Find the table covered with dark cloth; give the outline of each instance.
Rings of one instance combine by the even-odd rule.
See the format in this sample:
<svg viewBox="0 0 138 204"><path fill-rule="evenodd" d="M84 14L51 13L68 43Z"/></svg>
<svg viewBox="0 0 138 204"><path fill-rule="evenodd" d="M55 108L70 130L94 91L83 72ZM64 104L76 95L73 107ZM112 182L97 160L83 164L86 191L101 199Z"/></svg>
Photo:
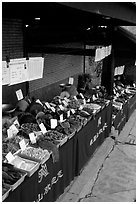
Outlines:
<svg viewBox="0 0 138 204"><path fill-rule="evenodd" d="M70 183L74 178L74 177L78 175L80 171L88 160L93 154L98 146L100 146L109 132L111 128L111 103L102 110L79 131L75 135L59 148L59 162L53 163L52 155L45 163L40 165L39 169L30 177L26 177L23 183L19 186L12 192L10 192L9 196L3 201L8 202L54 202L64 191L64 190Z"/></svg>
<svg viewBox="0 0 138 204"><path fill-rule="evenodd" d="M132 96L128 101L128 111L127 120L128 120L133 112L136 108L136 94Z"/></svg>

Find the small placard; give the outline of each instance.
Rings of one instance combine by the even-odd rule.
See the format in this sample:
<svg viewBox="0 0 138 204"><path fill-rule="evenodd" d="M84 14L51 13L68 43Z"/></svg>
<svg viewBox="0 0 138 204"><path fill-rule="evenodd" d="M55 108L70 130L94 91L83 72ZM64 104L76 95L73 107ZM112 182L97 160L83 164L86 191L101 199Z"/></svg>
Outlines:
<svg viewBox="0 0 138 204"><path fill-rule="evenodd" d="M64 99L62 102L65 106L66 108L68 105L68 104Z"/></svg>
<svg viewBox="0 0 138 204"><path fill-rule="evenodd" d="M67 117L70 117L70 110L68 110L67 113Z"/></svg>
<svg viewBox="0 0 138 204"><path fill-rule="evenodd" d="M19 131L15 125L13 124L8 128L11 129L13 135L17 135L17 134Z"/></svg>
<svg viewBox="0 0 138 204"><path fill-rule="evenodd" d="M63 112L64 108L62 105L61 105L59 105L60 110L62 110Z"/></svg>
<svg viewBox="0 0 138 204"><path fill-rule="evenodd" d="M86 105L86 101L87 100L83 99L83 104Z"/></svg>
<svg viewBox="0 0 138 204"><path fill-rule="evenodd" d="M51 107L52 112L54 112L55 114L56 110L54 107L53 107Z"/></svg>
<svg viewBox="0 0 138 204"><path fill-rule="evenodd" d="M68 98L64 97L64 100L68 103L70 100Z"/></svg>
<svg viewBox="0 0 138 204"><path fill-rule="evenodd" d="M10 152L6 155L6 159L7 159L10 164L15 158L11 152Z"/></svg>
<svg viewBox="0 0 138 204"><path fill-rule="evenodd" d="M38 99L37 98L36 103L38 103L43 106L42 102Z"/></svg>
<svg viewBox="0 0 138 204"><path fill-rule="evenodd" d="M73 99L78 100L76 96L73 97L75 98Z"/></svg>
<svg viewBox="0 0 138 204"><path fill-rule="evenodd" d="M19 143L21 149L23 152L26 148L26 144L24 139L22 139Z"/></svg>
<svg viewBox="0 0 138 204"><path fill-rule="evenodd" d="M13 133L11 129L7 129L7 132L8 138L12 138L13 137Z"/></svg>
<svg viewBox="0 0 138 204"><path fill-rule="evenodd" d="M16 91L16 94L18 101L23 99L23 94L21 89L20 89Z"/></svg>
<svg viewBox="0 0 138 204"><path fill-rule="evenodd" d="M43 134L45 134L47 132L46 128L42 122L40 125L39 123L39 126Z"/></svg>
<svg viewBox="0 0 138 204"><path fill-rule="evenodd" d="M49 109L51 108L50 104L47 102L45 102L46 107Z"/></svg>
<svg viewBox="0 0 138 204"><path fill-rule="evenodd" d="M30 133L29 136L31 143L34 144L36 143L36 138L34 134L35 133Z"/></svg>
<svg viewBox="0 0 138 204"><path fill-rule="evenodd" d="M82 98L83 100L84 98L84 97L82 93L80 93L80 95Z"/></svg>
<svg viewBox="0 0 138 204"><path fill-rule="evenodd" d="M16 124L19 128L20 125L17 119L12 123L16 126Z"/></svg>
<svg viewBox="0 0 138 204"><path fill-rule="evenodd" d="M74 81L74 78L70 77L69 80L69 84L73 85Z"/></svg>
<svg viewBox="0 0 138 204"><path fill-rule="evenodd" d="M72 114L75 114L75 110L73 109L71 109Z"/></svg>
<svg viewBox="0 0 138 204"><path fill-rule="evenodd" d="M61 114L60 117L60 122L63 122L63 114Z"/></svg>
<svg viewBox="0 0 138 204"><path fill-rule="evenodd" d="M52 119L50 120L51 124L51 129L55 129L57 126L57 119Z"/></svg>

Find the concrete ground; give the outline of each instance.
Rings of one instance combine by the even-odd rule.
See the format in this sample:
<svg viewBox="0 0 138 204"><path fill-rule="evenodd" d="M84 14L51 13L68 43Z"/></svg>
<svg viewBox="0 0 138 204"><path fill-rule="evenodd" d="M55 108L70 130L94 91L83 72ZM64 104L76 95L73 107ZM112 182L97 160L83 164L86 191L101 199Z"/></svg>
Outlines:
<svg viewBox="0 0 138 204"><path fill-rule="evenodd" d="M56 202L136 202L136 111L134 111L131 116L129 120L119 135L114 131L110 134L110 137L106 138L104 142L100 147L95 153L85 166L78 177L75 178L71 183L65 190L63 194L58 198Z"/></svg>

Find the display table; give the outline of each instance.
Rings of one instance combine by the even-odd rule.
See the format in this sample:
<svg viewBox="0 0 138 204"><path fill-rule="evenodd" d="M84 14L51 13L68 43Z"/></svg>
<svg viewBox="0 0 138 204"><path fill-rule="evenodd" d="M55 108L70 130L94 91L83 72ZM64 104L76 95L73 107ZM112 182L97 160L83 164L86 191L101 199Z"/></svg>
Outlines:
<svg viewBox="0 0 138 204"><path fill-rule="evenodd" d="M113 126L114 126L117 131L118 129L118 134L119 134L125 125L127 120L128 108L128 101L126 101L125 105L124 103L121 110L119 111L118 112L113 122Z"/></svg>
<svg viewBox="0 0 138 204"><path fill-rule="evenodd" d="M3 201L6 202L47 202L51 202L55 201L64 191L65 187L67 187L74 178L74 176L78 175L80 171L85 164L95 151L97 147L101 145L104 140L109 134L111 127L111 103L102 110L79 131L75 135L59 148L59 157L60 155L59 162L53 163L52 155L43 165L40 165L39 169L29 178L26 177L23 183L19 187L9 194L8 198Z"/></svg>
<svg viewBox="0 0 138 204"><path fill-rule="evenodd" d="M133 112L136 108L136 95L133 95L128 101L128 111L127 120L128 120Z"/></svg>

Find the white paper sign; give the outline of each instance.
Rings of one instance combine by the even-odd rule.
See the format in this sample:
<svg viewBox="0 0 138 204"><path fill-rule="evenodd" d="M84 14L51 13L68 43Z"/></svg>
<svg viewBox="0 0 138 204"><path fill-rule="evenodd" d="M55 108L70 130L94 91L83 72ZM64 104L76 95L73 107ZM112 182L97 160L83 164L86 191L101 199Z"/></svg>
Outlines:
<svg viewBox="0 0 138 204"><path fill-rule="evenodd" d="M67 117L70 117L70 110L68 110L67 113Z"/></svg>
<svg viewBox="0 0 138 204"><path fill-rule="evenodd" d="M23 99L23 94L21 89L20 89L16 91L16 94L18 101Z"/></svg>
<svg viewBox="0 0 138 204"><path fill-rule="evenodd" d="M65 106L66 108L68 105L68 104L64 99L62 102Z"/></svg>
<svg viewBox="0 0 138 204"><path fill-rule="evenodd" d="M9 70L11 69L7 68L7 62L6 61L2 61L2 85L6 85L10 83L10 71Z"/></svg>
<svg viewBox="0 0 138 204"><path fill-rule="evenodd" d="M19 143L21 149L23 152L26 148L26 144L24 139L22 139Z"/></svg>
<svg viewBox="0 0 138 204"><path fill-rule="evenodd" d="M13 133L11 129L7 129L7 132L8 138L12 138L13 137Z"/></svg>
<svg viewBox="0 0 138 204"><path fill-rule="evenodd" d="M46 128L42 122L40 125L39 123L39 126L43 134L45 134L47 132Z"/></svg>
<svg viewBox="0 0 138 204"><path fill-rule="evenodd" d="M6 159L7 159L10 164L15 158L11 152L10 152L6 155Z"/></svg>
<svg viewBox="0 0 138 204"><path fill-rule="evenodd" d="M40 57L35 57L33 58L29 58L28 62L27 60L28 65L29 79L29 81L38 79L43 78L43 74L44 62L44 58Z"/></svg>
<svg viewBox="0 0 138 204"><path fill-rule="evenodd" d="M43 106L42 102L38 99L35 101Z"/></svg>
<svg viewBox="0 0 138 204"><path fill-rule="evenodd" d="M76 96L73 97L75 98L73 99L78 100Z"/></svg>
<svg viewBox="0 0 138 204"><path fill-rule="evenodd" d="M51 107L52 112L56 113L54 112L57 110L53 107Z"/></svg>
<svg viewBox="0 0 138 204"><path fill-rule="evenodd" d="M75 110L73 109L71 109L72 114L76 113L75 112Z"/></svg>
<svg viewBox="0 0 138 204"><path fill-rule="evenodd" d="M69 84L73 85L74 81L74 78L70 77L69 80Z"/></svg>
<svg viewBox="0 0 138 204"><path fill-rule="evenodd" d="M59 107L63 112L64 108L62 105L59 105Z"/></svg>
<svg viewBox="0 0 138 204"><path fill-rule="evenodd" d="M98 61L102 60L101 59L101 50L102 49L98 48L96 50L95 58L95 62Z"/></svg>
<svg viewBox="0 0 138 204"><path fill-rule="evenodd" d="M60 117L60 122L63 122L63 114L61 114Z"/></svg>
<svg viewBox="0 0 138 204"><path fill-rule="evenodd" d="M12 85L20 83L27 81L28 81L28 71L27 62L25 58L21 58L19 59L14 59L10 60L9 66L10 72L10 85Z"/></svg>
<svg viewBox="0 0 138 204"><path fill-rule="evenodd" d="M51 108L50 104L47 102L45 102L45 104L49 110Z"/></svg>
<svg viewBox="0 0 138 204"><path fill-rule="evenodd" d="M36 143L36 138L34 134L35 133L30 133L29 136L31 143L34 144Z"/></svg>
<svg viewBox="0 0 138 204"><path fill-rule="evenodd" d="M13 135L17 135L17 134L19 131L13 123L9 128L12 132Z"/></svg>
<svg viewBox="0 0 138 204"><path fill-rule="evenodd" d="M51 129L55 129L57 126L57 119L52 119L50 120L51 124Z"/></svg>

